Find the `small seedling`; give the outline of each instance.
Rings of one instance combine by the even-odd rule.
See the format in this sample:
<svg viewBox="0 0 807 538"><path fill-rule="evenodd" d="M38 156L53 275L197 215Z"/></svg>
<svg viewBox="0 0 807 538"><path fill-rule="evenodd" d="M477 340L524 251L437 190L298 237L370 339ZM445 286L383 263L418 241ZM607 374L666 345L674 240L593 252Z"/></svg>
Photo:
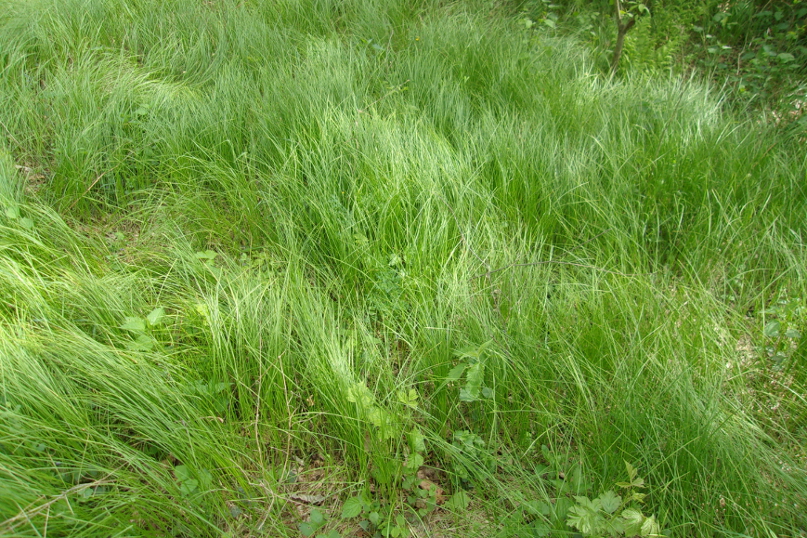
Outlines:
<svg viewBox="0 0 807 538"><path fill-rule="evenodd" d="M454 432L452 445L459 457L454 459L454 471L461 480L468 481L472 479L475 472L480 467L489 471L495 467L495 460L486 447L485 441L478 435L468 430L462 430Z"/></svg>
<svg viewBox="0 0 807 538"><path fill-rule="evenodd" d="M202 469L195 470L186 465L180 465L174 468L174 472L176 479L179 484L182 496L189 497L195 494L204 492L210 489L213 479L211 473L206 470Z"/></svg>
<svg viewBox="0 0 807 538"><path fill-rule="evenodd" d="M442 490L434 483L421 477L417 474L425 461L425 436L415 427L408 435L410 453L402 469L403 476L402 487L407 495L407 504L422 517L435 510L442 496Z"/></svg>
<svg viewBox="0 0 807 538"><path fill-rule="evenodd" d="M225 413L230 403L230 389L233 383L221 382L217 383L213 382L197 381L190 386L189 390L192 394L196 394L211 406L211 410L217 414L221 414Z"/></svg>
<svg viewBox="0 0 807 538"><path fill-rule="evenodd" d="M586 496L574 496L576 504L569 508L567 516L567 524L581 532L586 537L617 536L627 536L658 537L662 536L659 524L654 515L646 516L637 506L644 502L645 494L638 491L645 488L644 480L633 466L626 462L629 481L615 484L624 490L623 495L619 495L613 490L606 491L593 500Z"/></svg>
<svg viewBox="0 0 807 538"><path fill-rule="evenodd" d="M218 253L214 251L210 250L195 252L195 258L201 261L206 268L217 278L221 277L223 272L222 269L214 264L214 260L218 257Z"/></svg>
<svg viewBox="0 0 807 538"><path fill-rule="evenodd" d="M18 223L27 230L32 230L34 227L34 221L27 217L22 217L20 213L19 207L15 205L11 205L5 209L5 216L9 219Z"/></svg>
<svg viewBox="0 0 807 538"><path fill-rule="evenodd" d="M764 318L763 335L765 339L765 350L775 367L789 366L787 362L802 335L802 331L807 315L807 311L798 298L783 298L762 312Z"/></svg>
<svg viewBox="0 0 807 538"><path fill-rule="evenodd" d="M493 341L488 341L478 346L474 346L462 349L455 353L462 361L451 370L446 378L446 382L458 382L465 373L465 385L460 389L459 400L466 402L473 402L478 401L481 397L490 398L494 395L492 389L483 385L485 370L485 351Z"/></svg>
<svg viewBox="0 0 807 538"><path fill-rule="evenodd" d="M319 509L312 509L309 515L309 521L298 524L298 528L303 536L307 538L311 537L327 523L327 517ZM320 533L316 535L316 538L341 538L341 534L333 528L332 530L327 533Z"/></svg>
<svg viewBox="0 0 807 538"><path fill-rule="evenodd" d="M153 349L155 345L155 341L150 332L161 324L165 316L165 310L161 307L156 307L145 318L141 317L127 316L120 328L129 331L135 339L126 344L127 349L134 351L149 351Z"/></svg>
<svg viewBox="0 0 807 538"><path fill-rule="evenodd" d="M374 538L406 538L410 533L404 517L400 514L396 514L387 506L380 503L376 500L369 499L364 496L357 496L346 500L343 506L342 519L347 520L363 517L357 524L363 531Z"/></svg>

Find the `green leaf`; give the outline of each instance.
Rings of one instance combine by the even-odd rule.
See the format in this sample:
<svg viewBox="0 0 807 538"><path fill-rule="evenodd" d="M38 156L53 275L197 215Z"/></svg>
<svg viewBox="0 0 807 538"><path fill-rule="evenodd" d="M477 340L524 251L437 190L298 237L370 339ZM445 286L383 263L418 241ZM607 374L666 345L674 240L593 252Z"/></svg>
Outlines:
<svg viewBox="0 0 807 538"><path fill-rule="evenodd" d="M622 502L622 497L610 490L605 492L598 497L602 508L607 514L612 514L618 509Z"/></svg>
<svg viewBox="0 0 807 538"><path fill-rule="evenodd" d="M368 514L368 519L373 526L378 526L378 525L380 521L380 515L378 512L374 511Z"/></svg>
<svg viewBox="0 0 807 538"><path fill-rule="evenodd" d="M343 519L350 519L356 517L361 514L363 507L362 500L358 497L353 497L346 500L343 506L341 517Z"/></svg>
<svg viewBox="0 0 807 538"><path fill-rule="evenodd" d="M421 453L425 452L426 448L425 443L425 438L416 426L408 435L411 448L413 452Z"/></svg>
<svg viewBox="0 0 807 538"><path fill-rule="evenodd" d="M459 398L462 401L470 402L479 400L484 374L484 365L478 362L468 367L466 374L466 382L465 387L461 389Z"/></svg>
<svg viewBox="0 0 807 538"><path fill-rule="evenodd" d="M778 59L784 62L790 62L795 61L795 56L789 53L782 53L778 54Z"/></svg>
<svg viewBox="0 0 807 538"><path fill-rule="evenodd" d="M638 472L629 462L625 461L626 469L628 473L630 483L634 481L633 480L637 477L638 473Z"/></svg>
<svg viewBox="0 0 807 538"><path fill-rule="evenodd" d="M189 468L185 465L179 465L174 468L174 472L176 477L178 481L183 481L191 478L191 473Z"/></svg>
<svg viewBox="0 0 807 538"><path fill-rule="evenodd" d="M416 389L412 388L407 391L398 391L397 395L398 401L409 407L417 407L417 402L419 397Z"/></svg>
<svg viewBox="0 0 807 538"><path fill-rule="evenodd" d="M616 484L620 487L635 487L640 488L644 487L644 479L638 475L638 471L629 463L625 461L627 471L629 476L630 483L628 484L622 482Z"/></svg>
<svg viewBox="0 0 807 538"><path fill-rule="evenodd" d="M660 531L660 527L654 516L650 516L645 519L641 526L640 532L641 536L647 536L658 535Z"/></svg>
<svg viewBox="0 0 807 538"><path fill-rule="evenodd" d="M309 523L317 527L318 528L322 526L325 522L325 518L322 512L315 508L311 510L309 517Z"/></svg>
<svg viewBox="0 0 807 538"><path fill-rule="evenodd" d="M626 509L621 512L621 517L625 524L625 534L628 536L633 536L640 534L642 525L644 521L644 517L640 511L633 509Z"/></svg>
<svg viewBox="0 0 807 538"><path fill-rule="evenodd" d="M196 252L194 256L198 259L208 260L212 260L216 258L218 254L216 252L209 250L207 250L203 252Z"/></svg>
<svg viewBox="0 0 807 538"><path fill-rule="evenodd" d="M449 373L446 379L446 381L456 382L460 379L467 365L466 363L461 363L454 367Z"/></svg>
<svg viewBox="0 0 807 538"><path fill-rule="evenodd" d="M31 218L24 217L19 220L21 226L25 229L30 230L34 228L34 222Z"/></svg>
<svg viewBox="0 0 807 538"><path fill-rule="evenodd" d="M446 508L453 511L458 512L465 511L468 507L470 502L470 498L467 493L463 490L458 490L445 504Z"/></svg>
<svg viewBox="0 0 807 538"><path fill-rule="evenodd" d="M212 474L208 470L202 469L197 472L197 477L200 489L205 490L209 490L212 484L213 480Z"/></svg>
<svg viewBox="0 0 807 538"><path fill-rule="evenodd" d="M180 482L180 490L182 494L188 496L197 491L198 487L198 481L194 479L188 479Z"/></svg>
<svg viewBox="0 0 807 538"><path fill-rule="evenodd" d="M546 502L537 501L533 500L534 501L525 501L522 506L528 514L535 516L540 515L549 516L553 508Z"/></svg>
<svg viewBox="0 0 807 538"><path fill-rule="evenodd" d="M593 512L597 512L601 507L601 503L599 499L590 500L587 496L573 496L576 502L582 507Z"/></svg>
<svg viewBox="0 0 807 538"><path fill-rule="evenodd" d="M119 327L122 329L141 333L145 331L146 327L145 323L143 319L138 317L126 317L124 323Z"/></svg>
<svg viewBox="0 0 807 538"><path fill-rule="evenodd" d="M764 335L767 337L778 337L779 335L781 324L778 320L772 320L766 324L763 330Z"/></svg>
<svg viewBox="0 0 807 538"><path fill-rule="evenodd" d="M471 345L466 346L461 349L455 351L454 355L464 359L469 359L469 363L480 360L487 348L493 344L493 340L489 340L477 346Z"/></svg>
<svg viewBox="0 0 807 538"><path fill-rule="evenodd" d="M551 535L552 530L550 526L543 522L535 521L532 525L532 535L536 537L541 538L547 537Z"/></svg>
<svg viewBox="0 0 807 538"><path fill-rule="evenodd" d="M360 408L368 409L373 406L374 399L372 394L366 386L362 383L356 382L348 388L347 399L350 402L354 402L358 404Z"/></svg>
<svg viewBox="0 0 807 538"><path fill-rule="evenodd" d="M415 475L420 468L424 462L424 457L418 453L414 453L409 455L408 459L404 467L407 473L411 475Z"/></svg>
<svg viewBox="0 0 807 538"><path fill-rule="evenodd" d="M376 406L373 406L365 411L366 418L375 426L381 430L381 434L387 439L395 435L395 428L393 428L393 418L388 412Z"/></svg>
<svg viewBox="0 0 807 538"><path fill-rule="evenodd" d="M554 515L555 518L560 520L564 519L567 515L569 510L574 504L570 498L566 497L558 497L553 507Z"/></svg>
<svg viewBox="0 0 807 538"><path fill-rule="evenodd" d="M306 522L298 524L298 528L301 534L307 538L311 537L317 530L310 524Z"/></svg>
<svg viewBox="0 0 807 538"><path fill-rule="evenodd" d="M188 496L200 490L205 490L209 489L212 482L212 476L208 471L204 470L194 473L191 468L185 465L180 465L174 468L174 473L177 480L180 484L180 490L183 495Z"/></svg>
<svg viewBox="0 0 807 538"><path fill-rule="evenodd" d="M155 326L164 318L165 314L165 310L161 307L157 307L151 311L146 318L150 326Z"/></svg>
<svg viewBox="0 0 807 538"><path fill-rule="evenodd" d="M621 536L625 535L626 525L625 521L621 517L616 517L606 522L605 528L605 532L611 536Z"/></svg>
<svg viewBox="0 0 807 538"><path fill-rule="evenodd" d="M154 340L145 334L139 334L136 339L125 344L126 348L132 351L137 351L146 352L151 350L154 348L155 344Z"/></svg>
<svg viewBox="0 0 807 538"><path fill-rule="evenodd" d="M788 338L797 339L801 337L801 333L797 330L793 329L788 329L784 335Z"/></svg>
<svg viewBox="0 0 807 538"><path fill-rule="evenodd" d="M540 477L547 473L550 469L549 465L537 464L533 470L536 475Z"/></svg>
<svg viewBox="0 0 807 538"><path fill-rule="evenodd" d="M14 206L9 206L5 211L6 216L10 219L15 219L19 218L20 215L18 207Z"/></svg>
<svg viewBox="0 0 807 538"><path fill-rule="evenodd" d="M567 481L576 493L581 493L589 490L592 488L592 484L587 480L580 464L576 464L572 470L571 475L571 480L567 480Z"/></svg>
<svg viewBox="0 0 807 538"><path fill-rule="evenodd" d="M605 521L599 513L592 508L592 503L585 497L576 497L579 503L582 498L589 503L585 505L579 504L571 507L567 514L567 524L579 530L583 535L591 535L597 533L600 529L600 527Z"/></svg>
<svg viewBox="0 0 807 538"><path fill-rule="evenodd" d="M563 495L570 492L570 486L568 482L560 479L559 479L549 481L555 487L556 493L559 496Z"/></svg>

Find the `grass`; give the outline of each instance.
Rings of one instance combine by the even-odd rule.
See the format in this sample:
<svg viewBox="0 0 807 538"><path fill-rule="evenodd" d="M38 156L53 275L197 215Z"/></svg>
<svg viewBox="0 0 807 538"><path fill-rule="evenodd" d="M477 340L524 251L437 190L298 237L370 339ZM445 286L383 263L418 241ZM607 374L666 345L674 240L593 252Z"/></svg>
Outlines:
<svg viewBox="0 0 807 538"><path fill-rule="evenodd" d="M426 463L447 495L466 489L472 502L466 511L439 509L410 524L416 536L513 536L564 535L569 489L596 495L624 478L624 460L634 463L648 482L647 514L655 513L670 536L805 536L807 414L804 337L775 337L764 325L774 317L802 335L807 331L805 225L807 165L800 139L724 110L718 93L697 82L632 75L615 80L597 71L585 49L571 40L530 33L485 2L284 0L276 2L0 0L0 534L10 536L294 536L315 501L346 536L359 531L337 518L343 501L361 490L403 514L408 503L399 478L409 453L405 434L417 428L426 437ZM460 399L475 360L485 396ZM768 310L782 300L797 306L787 319ZM463 431L478 436L477 450L457 442ZM469 365L457 378L450 372L459 362Z"/></svg>

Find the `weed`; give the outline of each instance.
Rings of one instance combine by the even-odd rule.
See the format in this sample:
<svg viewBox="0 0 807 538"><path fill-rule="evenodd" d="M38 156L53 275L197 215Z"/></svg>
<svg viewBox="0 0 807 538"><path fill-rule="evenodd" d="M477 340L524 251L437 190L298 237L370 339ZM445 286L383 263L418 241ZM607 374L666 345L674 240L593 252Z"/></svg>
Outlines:
<svg viewBox="0 0 807 538"><path fill-rule="evenodd" d="M567 524L578 530L585 536L662 536L659 525L654 516L646 516L635 506L644 502L645 494L638 491L645 487L644 479L638 475L637 470L626 461L629 482L616 483L618 487L623 489L621 496L613 490L608 490L592 500L585 496L575 496L576 504L568 509Z"/></svg>

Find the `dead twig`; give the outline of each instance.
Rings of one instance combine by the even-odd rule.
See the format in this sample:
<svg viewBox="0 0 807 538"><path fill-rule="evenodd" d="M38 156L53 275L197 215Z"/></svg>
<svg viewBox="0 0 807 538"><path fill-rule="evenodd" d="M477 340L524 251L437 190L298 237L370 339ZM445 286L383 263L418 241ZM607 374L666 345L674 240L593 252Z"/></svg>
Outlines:
<svg viewBox="0 0 807 538"><path fill-rule="evenodd" d="M105 171L96 177L96 178L86 189L82 194L82 195L75 199L68 208L67 211L72 210L74 206L78 203L78 201L85 197L89 192L104 176L113 171L117 169L120 165L114 167Z"/></svg>

